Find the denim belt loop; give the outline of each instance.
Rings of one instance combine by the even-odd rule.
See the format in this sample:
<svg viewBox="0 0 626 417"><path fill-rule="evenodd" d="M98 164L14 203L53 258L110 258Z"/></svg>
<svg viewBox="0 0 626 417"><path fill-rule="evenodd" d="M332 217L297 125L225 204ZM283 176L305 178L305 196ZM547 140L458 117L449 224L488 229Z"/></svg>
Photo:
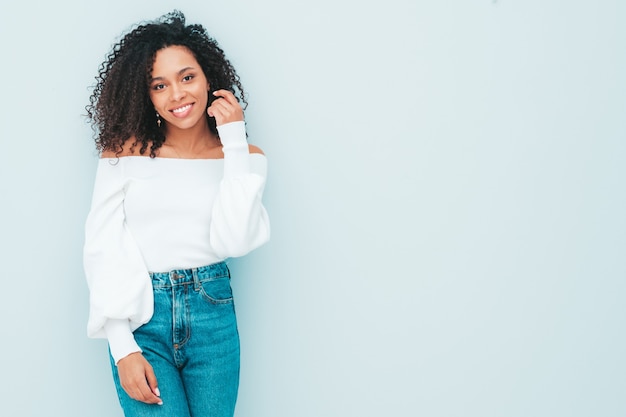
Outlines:
<svg viewBox="0 0 626 417"><path fill-rule="evenodd" d="M192 272L194 286L194 290L198 290L200 285L200 281L198 277L198 268L193 268L191 272Z"/></svg>

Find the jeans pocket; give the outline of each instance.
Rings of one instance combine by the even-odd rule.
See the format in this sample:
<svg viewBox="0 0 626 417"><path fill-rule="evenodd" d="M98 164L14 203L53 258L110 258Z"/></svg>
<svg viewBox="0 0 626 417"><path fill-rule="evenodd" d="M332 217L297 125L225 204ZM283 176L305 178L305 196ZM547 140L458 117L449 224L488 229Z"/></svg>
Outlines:
<svg viewBox="0 0 626 417"><path fill-rule="evenodd" d="M233 302L233 296L229 276L222 277L201 281L198 289L202 298L213 304L229 304Z"/></svg>

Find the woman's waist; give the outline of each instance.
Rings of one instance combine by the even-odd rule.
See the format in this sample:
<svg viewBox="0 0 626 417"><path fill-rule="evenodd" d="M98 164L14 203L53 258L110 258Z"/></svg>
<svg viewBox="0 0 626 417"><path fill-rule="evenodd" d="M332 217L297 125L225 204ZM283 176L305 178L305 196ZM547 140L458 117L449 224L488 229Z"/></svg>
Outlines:
<svg viewBox="0 0 626 417"><path fill-rule="evenodd" d="M204 281L230 277L230 273L225 261L218 262L198 267L173 269L166 272L150 272L151 279L155 288L160 287L160 288L193 283L199 283Z"/></svg>
<svg viewBox="0 0 626 417"><path fill-rule="evenodd" d="M189 244L170 244L173 242L168 242L168 244L159 244L155 241L148 247L139 245L141 251L143 255L145 265L148 271L152 273L169 273L173 271L190 270L212 265L224 261L224 258L217 255L213 250L208 243L191 245Z"/></svg>

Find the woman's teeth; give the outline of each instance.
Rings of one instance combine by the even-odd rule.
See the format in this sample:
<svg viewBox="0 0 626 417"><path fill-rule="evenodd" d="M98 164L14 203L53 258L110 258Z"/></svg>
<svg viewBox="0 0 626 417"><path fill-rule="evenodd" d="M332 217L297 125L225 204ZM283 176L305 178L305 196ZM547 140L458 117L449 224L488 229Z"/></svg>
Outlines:
<svg viewBox="0 0 626 417"><path fill-rule="evenodd" d="M185 111L191 107L191 104L189 104L182 107L172 110L173 113L181 113Z"/></svg>

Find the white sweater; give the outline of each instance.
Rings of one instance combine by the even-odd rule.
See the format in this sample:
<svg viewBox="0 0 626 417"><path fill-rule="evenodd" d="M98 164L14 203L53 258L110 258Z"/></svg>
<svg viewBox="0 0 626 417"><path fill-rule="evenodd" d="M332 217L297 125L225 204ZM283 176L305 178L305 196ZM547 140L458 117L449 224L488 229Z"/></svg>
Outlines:
<svg viewBox="0 0 626 417"><path fill-rule="evenodd" d="M249 154L244 122L235 122L218 127L225 159L192 159L152 158L145 156L132 156L99 159L91 207L85 226L84 266L90 293L90 310L87 328L88 336L94 338L107 338L115 362L131 353L141 351L131 332L149 321L153 313L153 295L149 272L167 272L174 269L188 269L216 263L230 257L242 256L268 241L270 234L268 214L262 204L262 195L266 179L267 161L263 154Z"/></svg>

